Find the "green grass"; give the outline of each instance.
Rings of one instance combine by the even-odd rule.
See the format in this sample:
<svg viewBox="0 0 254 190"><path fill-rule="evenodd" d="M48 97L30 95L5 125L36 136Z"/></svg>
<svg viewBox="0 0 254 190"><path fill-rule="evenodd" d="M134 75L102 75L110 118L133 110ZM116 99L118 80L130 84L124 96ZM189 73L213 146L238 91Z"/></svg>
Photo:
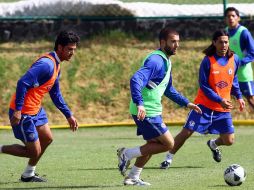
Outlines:
<svg viewBox="0 0 254 190"><path fill-rule="evenodd" d="M0 154L1 159L0 166L1 170L0 189L113 189L117 190L122 189L127 189L122 184L123 179L117 169L116 149L122 146L131 147L144 144L143 140L135 136L135 127L118 127L114 128L96 128L80 129L77 133L73 133L68 130L53 130L54 137L54 141L43 156L37 167L37 172L42 175L46 175L48 182L39 184L34 183L28 184L17 182L26 164L26 159ZM195 133L175 156L172 167L168 170L162 170L158 169L159 164L164 158L164 154L155 155L146 166L142 173L142 178L152 184L150 189L201 190L207 189L216 190L225 190L233 189L224 183L223 176L224 169L229 165L235 163L242 165L247 170L247 177L246 181L242 186L232 188L242 190L253 189L254 183L254 172L253 159L254 151L252 147L254 141L253 137L254 131L254 127L236 127L236 143L230 147L222 147L223 158L221 163L214 162L210 151L206 145L207 140L215 136L202 136ZM1 131L0 136L0 144L20 143L15 141L11 131ZM179 132L180 127L169 127L174 136ZM141 189L134 187L130 187L128 189Z"/></svg>

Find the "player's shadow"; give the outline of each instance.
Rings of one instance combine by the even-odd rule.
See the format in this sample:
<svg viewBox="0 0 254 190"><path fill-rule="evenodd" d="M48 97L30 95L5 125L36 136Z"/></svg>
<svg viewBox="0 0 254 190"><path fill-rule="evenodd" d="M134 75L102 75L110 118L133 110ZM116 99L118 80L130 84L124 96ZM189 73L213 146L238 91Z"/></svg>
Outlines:
<svg viewBox="0 0 254 190"><path fill-rule="evenodd" d="M25 190L30 189L28 190L44 189L78 189L95 188L107 188L105 189L117 187L122 187L122 185L101 186L99 185L85 185L83 186L52 186L44 187L46 186L36 187L23 187L25 188L21 187L20 188L18 187L14 188L12 187L8 188L8 187L1 188L0 186L0 189L4 189L8 190L12 189L13 190Z"/></svg>
<svg viewBox="0 0 254 190"><path fill-rule="evenodd" d="M191 169L198 169L203 168L205 167L197 166L172 166L171 165L170 170L173 169L188 169L186 168ZM145 169L156 169L163 170L158 167L145 167Z"/></svg>

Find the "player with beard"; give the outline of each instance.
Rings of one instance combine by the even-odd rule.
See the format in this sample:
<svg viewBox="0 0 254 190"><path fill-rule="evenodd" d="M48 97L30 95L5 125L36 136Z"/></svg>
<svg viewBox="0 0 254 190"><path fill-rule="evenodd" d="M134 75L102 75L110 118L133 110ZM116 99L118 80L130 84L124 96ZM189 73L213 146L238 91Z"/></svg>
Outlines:
<svg viewBox="0 0 254 190"><path fill-rule="evenodd" d="M150 185L150 183L145 182L140 179L140 175L143 168L153 154L155 154L168 151L172 149L174 145L174 140L166 125L164 123L162 117L162 110L161 97L164 95L181 106L185 106L196 111L196 112L201 113L200 108L196 105L189 102L187 98L182 95L173 87L172 83L171 66L170 56L175 55L179 45L179 35L176 31L167 27L162 29L159 35L160 48L149 54L145 59L141 68L131 77L130 84L131 93L130 112L137 126L137 135L142 135L146 143L145 145L132 148L121 148L117 149L119 162L118 165L119 170L124 177L126 172L132 158L136 158L135 163L128 174L123 181L124 185L138 185L136 186Z"/></svg>
<svg viewBox="0 0 254 190"><path fill-rule="evenodd" d="M229 45L229 34L224 30L219 30L214 32L211 45L206 48L203 52L205 55L200 65L199 74L199 88L194 102L202 109L202 114L198 114L192 111L190 111L182 130L174 137L175 143L173 149L168 152L160 167L162 169L166 169L170 167L174 156L184 144L189 137L195 132L202 134L216 134L220 136L215 139L212 139L206 142L213 155L213 159L217 162L221 162L222 156L219 146L231 146L234 142L235 137L234 134L234 128L230 112L234 107L231 99L231 95L235 96L239 105L239 110L243 111L245 104L240 90L236 73L237 73L240 63L239 57L230 50Z"/></svg>

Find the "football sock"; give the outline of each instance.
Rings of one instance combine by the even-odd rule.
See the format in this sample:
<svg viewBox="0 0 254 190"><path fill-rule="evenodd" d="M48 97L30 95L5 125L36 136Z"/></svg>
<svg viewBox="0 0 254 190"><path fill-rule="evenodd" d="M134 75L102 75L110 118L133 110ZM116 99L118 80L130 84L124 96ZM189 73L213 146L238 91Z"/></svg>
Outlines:
<svg viewBox="0 0 254 190"><path fill-rule="evenodd" d="M170 163L171 163L173 158L174 154L173 154L169 152L166 154L165 161L166 161Z"/></svg>
<svg viewBox="0 0 254 190"><path fill-rule="evenodd" d="M133 148L128 148L125 153L125 154L129 160L133 159L134 158L142 156L140 149L140 147L137 147Z"/></svg>
<svg viewBox="0 0 254 190"><path fill-rule="evenodd" d="M22 173L22 177L26 177L25 178L34 176L35 174L35 172L36 166L32 166L28 164L23 174Z"/></svg>
<svg viewBox="0 0 254 190"><path fill-rule="evenodd" d="M210 142L210 147L214 150L218 147L215 142L217 140L215 139L211 139Z"/></svg>
<svg viewBox="0 0 254 190"><path fill-rule="evenodd" d="M141 173L143 168L139 168L134 165L133 166L130 171L128 175L129 178L134 179L139 179Z"/></svg>
<svg viewBox="0 0 254 190"><path fill-rule="evenodd" d="M2 153L2 149L3 145L0 145L0 153Z"/></svg>

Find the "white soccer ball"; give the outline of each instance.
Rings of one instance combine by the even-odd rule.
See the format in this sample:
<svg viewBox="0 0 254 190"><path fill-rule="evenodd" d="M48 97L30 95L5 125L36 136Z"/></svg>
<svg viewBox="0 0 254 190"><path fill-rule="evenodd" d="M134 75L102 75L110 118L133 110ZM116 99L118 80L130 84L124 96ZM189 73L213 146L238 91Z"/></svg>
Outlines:
<svg viewBox="0 0 254 190"><path fill-rule="evenodd" d="M246 177L246 173L244 169L244 168L237 164L233 164L226 168L226 170L224 172L224 179L226 183L230 186L239 186L245 181Z"/></svg>

